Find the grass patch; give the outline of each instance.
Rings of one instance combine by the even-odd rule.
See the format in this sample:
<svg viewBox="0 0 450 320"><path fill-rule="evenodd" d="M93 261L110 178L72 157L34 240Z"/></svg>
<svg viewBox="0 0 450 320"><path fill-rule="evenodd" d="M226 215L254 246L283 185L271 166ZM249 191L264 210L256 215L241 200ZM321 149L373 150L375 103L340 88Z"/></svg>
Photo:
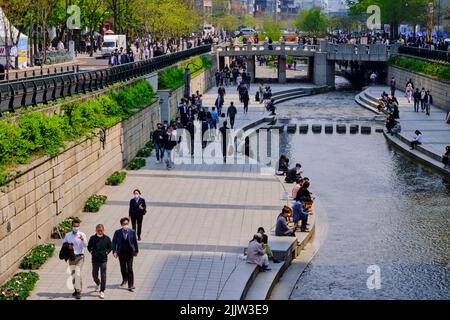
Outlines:
<svg viewBox="0 0 450 320"><path fill-rule="evenodd" d="M123 172L115 172L109 177L108 178L106 182L106 185L116 186L119 185L125 180L127 173L122 171Z"/></svg>
<svg viewBox="0 0 450 320"><path fill-rule="evenodd" d="M98 212L103 204L105 204L107 199L107 196L101 195L92 195L86 200L85 205L83 211L86 212Z"/></svg>
<svg viewBox="0 0 450 320"><path fill-rule="evenodd" d="M406 57L398 56L393 56L388 60L389 65L394 66L400 67L411 71L423 74L442 80L446 81L450 81L450 66L443 65L439 63Z"/></svg>
<svg viewBox="0 0 450 320"><path fill-rule="evenodd" d="M21 272L16 274L8 281L0 287L0 300L26 300L29 296L40 276L35 272L29 271L27 272Z"/></svg>
<svg viewBox="0 0 450 320"><path fill-rule="evenodd" d="M55 249L55 244L45 244L43 245L39 245L33 248L22 260L20 264L20 268L25 269L38 269L44 264L46 260L53 256Z"/></svg>
<svg viewBox="0 0 450 320"><path fill-rule="evenodd" d="M128 170L138 170L146 165L146 160L142 158L136 158L127 163L126 168Z"/></svg>

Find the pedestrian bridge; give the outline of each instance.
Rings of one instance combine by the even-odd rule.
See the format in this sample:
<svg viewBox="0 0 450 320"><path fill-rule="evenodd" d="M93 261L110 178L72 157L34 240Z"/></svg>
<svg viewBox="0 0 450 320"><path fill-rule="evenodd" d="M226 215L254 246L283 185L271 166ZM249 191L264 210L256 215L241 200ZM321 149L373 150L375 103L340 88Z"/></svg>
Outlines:
<svg viewBox="0 0 450 320"><path fill-rule="evenodd" d="M336 44L321 40L318 45L307 45L292 43L252 44L220 44L215 47L219 62L220 68L225 66L225 58L230 58L238 56L246 58L247 66L249 72L255 79L255 57L260 56L278 56L279 67L278 74L278 79L279 83L286 83L286 56L304 57L309 59L309 75L314 84L319 85L326 85L334 87L335 65L336 61L380 62L386 62L389 58L391 54L397 54L399 45L388 45L380 44L362 45Z"/></svg>

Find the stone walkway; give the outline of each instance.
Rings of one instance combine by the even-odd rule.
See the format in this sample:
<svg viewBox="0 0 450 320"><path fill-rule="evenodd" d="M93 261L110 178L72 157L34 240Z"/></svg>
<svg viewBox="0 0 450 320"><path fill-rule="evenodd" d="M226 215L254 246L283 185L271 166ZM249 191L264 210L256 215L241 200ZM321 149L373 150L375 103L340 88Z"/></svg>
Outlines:
<svg viewBox="0 0 450 320"><path fill-rule="evenodd" d="M445 122L447 113L437 107L431 106L430 116L426 116L425 112L414 112L414 102L408 103L403 91L397 90L396 95L399 102L400 121L402 129L401 135L410 141L413 139L415 130L419 130L423 133L424 141L422 147L440 156L445 152L445 147L450 144L450 125ZM376 86L374 87L369 87L367 92L374 97L380 97L383 91L390 93L390 90L388 86Z"/></svg>
<svg viewBox="0 0 450 320"><path fill-rule="evenodd" d="M134 264L136 290L132 293L118 287L121 281L119 262L109 255L106 299L216 299L233 271L240 262L239 256L259 226L263 226L268 232L274 226L278 213L284 203L281 199L284 188L275 176L261 175L259 165L178 165L171 171L166 171L163 164L155 164L155 158L149 158L146 167L138 171L129 171L124 184L114 187L106 186L98 192L108 196L108 200L98 213L81 213L81 230L89 236L95 233L95 224L101 223L105 225L105 233L110 236L120 227L118 219L128 215L128 205L133 189L138 188L147 201L149 209L144 219L142 240L139 244L140 252ZM38 272L41 277L29 299L72 299L72 291L66 287L67 275L67 264L57 258L61 241L57 241L56 254ZM91 256L87 254L82 274L84 285L82 299L98 299L94 291L95 287L91 277ZM241 108L237 116L236 127L240 127L268 114L262 106L252 102L249 114L242 118ZM213 88L205 95L204 104L208 105L215 97L218 88ZM237 93L230 93L225 99L226 103L233 99L237 100ZM253 85L252 90L253 98L257 86Z"/></svg>

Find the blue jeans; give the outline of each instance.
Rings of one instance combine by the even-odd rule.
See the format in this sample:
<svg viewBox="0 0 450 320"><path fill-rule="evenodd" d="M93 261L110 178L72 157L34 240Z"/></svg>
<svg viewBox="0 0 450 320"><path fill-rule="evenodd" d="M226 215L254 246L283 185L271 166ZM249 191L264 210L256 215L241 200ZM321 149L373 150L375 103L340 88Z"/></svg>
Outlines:
<svg viewBox="0 0 450 320"><path fill-rule="evenodd" d="M171 156L172 150L166 150L168 149L164 150L164 160L167 168L171 168L173 167L173 163L171 159Z"/></svg>
<svg viewBox="0 0 450 320"><path fill-rule="evenodd" d="M156 143L155 145L156 153L156 157L157 161L158 161L162 160L163 156L164 149L163 144L159 143Z"/></svg>

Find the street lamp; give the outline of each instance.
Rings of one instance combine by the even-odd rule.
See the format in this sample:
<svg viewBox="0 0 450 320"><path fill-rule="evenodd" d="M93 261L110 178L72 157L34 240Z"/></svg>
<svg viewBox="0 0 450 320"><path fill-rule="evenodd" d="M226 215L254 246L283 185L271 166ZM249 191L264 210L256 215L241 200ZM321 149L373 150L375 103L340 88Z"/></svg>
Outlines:
<svg viewBox="0 0 450 320"><path fill-rule="evenodd" d="M186 65L185 71L184 82L185 80L184 96L185 98L189 98L190 96L190 85L191 75L189 66L192 65L193 65L197 68L201 68L200 67L192 62L191 62Z"/></svg>

